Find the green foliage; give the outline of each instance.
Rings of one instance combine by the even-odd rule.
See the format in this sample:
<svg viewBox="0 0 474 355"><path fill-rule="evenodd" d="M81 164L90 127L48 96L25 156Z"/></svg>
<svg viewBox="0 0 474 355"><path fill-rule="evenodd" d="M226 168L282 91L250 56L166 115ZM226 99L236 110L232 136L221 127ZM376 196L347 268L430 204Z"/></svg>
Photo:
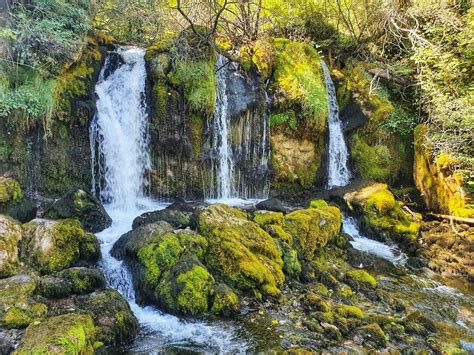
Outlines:
<svg viewBox="0 0 474 355"><path fill-rule="evenodd" d="M407 136L413 132L413 130L417 123L416 115L404 108L398 105L394 105L394 109L392 112L379 127L383 129L387 129L402 136Z"/></svg>
<svg viewBox="0 0 474 355"><path fill-rule="evenodd" d="M295 131L297 129L298 123L295 112L292 110L288 110L288 111L280 113L272 113L269 118L270 123L271 127L277 128L282 127L291 132Z"/></svg>

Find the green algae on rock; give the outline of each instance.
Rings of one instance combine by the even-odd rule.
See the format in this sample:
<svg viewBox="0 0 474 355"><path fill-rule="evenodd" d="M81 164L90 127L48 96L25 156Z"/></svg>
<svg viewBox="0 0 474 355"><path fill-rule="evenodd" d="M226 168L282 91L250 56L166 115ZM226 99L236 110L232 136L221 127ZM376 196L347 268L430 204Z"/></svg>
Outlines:
<svg viewBox="0 0 474 355"><path fill-rule="evenodd" d="M86 355L94 353L95 335L96 330L91 316L77 313L70 313L45 319L41 322L29 325L22 339L20 346L15 350L14 354L17 355L58 353L67 354L82 354Z"/></svg>
<svg viewBox="0 0 474 355"><path fill-rule="evenodd" d="M314 256L317 249L323 247L340 232L342 217L340 211L337 207L329 206L328 207L314 208L299 210L290 213L285 216L285 222L283 229L293 237L293 241L299 257L304 260L311 260Z"/></svg>
<svg viewBox="0 0 474 355"><path fill-rule="evenodd" d="M12 178L0 177L0 206L5 205L8 203L14 202L22 198L23 194L20 185L17 180Z"/></svg>
<svg viewBox="0 0 474 355"><path fill-rule="evenodd" d="M30 265L42 273L45 274L61 270L74 265L81 261L88 262L96 262L100 253L87 253L81 252L81 246L87 243L89 247L98 248L98 243L90 245L90 238L96 238L84 232L79 222L72 219L53 221L41 219L36 219L24 225L23 224L24 237L22 244L21 258Z"/></svg>
<svg viewBox="0 0 474 355"><path fill-rule="evenodd" d="M213 293L213 298L211 310L212 313L217 315L230 316L240 310L240 305L238 296L232 291L232 289L225 284L220 283L214 286Z"/></svg>
<svg viewBox="0 0 474 355"><path fill-rule="evenodd" d="M206 258L206 264L211 272L217 277L222 278L229 285L245 291L252 291L256 295L260 294L274 296L279 295L284 279L282 268L283 262L279 251L271 237L255 223L248 220L245 213L237 209L220 204L216 204L205 208L199 213L198 224L200 233L208 238L209 246Z"/></svg>
<svg viewBox="0 0 474 355"><path fill-rule="evenodd" d="M376 279L365 270L352 270L347 272L345 278L348 283L353 289L362 290L368 290L372 289L376 287L377 283Z"/></svg>
<svg viewBox="0 0 474 355"><path fill-rule="evenodd" d="M0 278L10 276L14 274L17 268L19 261L19 256L18 245L22 238L22 230L20 225L16 221L9 217L0 214Z"/></svg>

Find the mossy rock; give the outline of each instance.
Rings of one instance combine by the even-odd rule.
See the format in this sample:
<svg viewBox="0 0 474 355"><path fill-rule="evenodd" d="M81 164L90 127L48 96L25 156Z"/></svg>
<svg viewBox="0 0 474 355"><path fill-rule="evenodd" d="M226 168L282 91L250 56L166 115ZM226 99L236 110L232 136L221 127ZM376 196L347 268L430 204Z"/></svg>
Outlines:
<svg viewBox="0 0 474 355"><path fill-rule="evenodd" d="M412 217L403 212L401 204L396 200L394 196L389 190L387 184L372 183L374 184L367 184L358 190L344 194L344 198L351 209L352 208L356 214L360 215L362 220L364 229L377 237L387 238L391 238L399 242L407 249L412 248L416 248L416 241L421 225L421 221L417 221Z"/></svg>
<svg viewBox="0 0 474 355"><path fill-rule="evenodd" d="M292 212L285 216L285 223L283 227L286 232L292 235L294 246L298 252L299 257L304 260L311 260L314 256L317 249L323 247L340 232L342 217L340 211L337 207L329 206L328 207L303 209Z"/></svg>
<svg viewBox="0 0 474 355"><path fill-rule="evenodd" d="M10 328L26 328L29 324L42 318L47 314L48 308L45 304L41 303L35 303L33 302L25 303L21 302L23 303L18 303L7 310L1 319L1 323L3 327Z"/></svg>
<svg viewBox="0 0 474 355"><path fill-rule="evenodd" d="M178 238L183 248L186 252L190 253L196 257L196 258L202 262L204 261L205 254L207 253L208 245L208 240L196 232L188 229L182 230L176 232Z"/></svg>
<svg viewBox="0 0 474 355"><path fill-rule="evenodd" d="M206 264L214 275L224 280L230 286L246 291L251 291L256 295L260 294L274 296L279 295L284 279L282 268L283 264L280 253L272 238L254 222L248 220L245 213L237 209L220 204L216 204L205 208L200 213L198 219L198 226L200 233L208 239L209 246L206 258Z"/></svg>
<svg viewBox="0 0 474 355"><path fill-rule="evenodd" d="M357 333L364 338L364 342L372 345L377 348L382 348L387 345L387 341L386 336L384 332L380 326L376 323L370 323L372 324L365 325L358 328Z"/></svg>
<svg viewBox="0 0 474 355"><path fill-rule="evenodd" d="M332 308L330 304L326 301L319 295L312 290L310 290L303 296L303 300L302 301L307 311L314 312L320 312L327 313L332 312Z"/></svg>
<svg viewBox="0 0 474 355"><path fill-rule="evenodd" d="M27 329L21 340L21 344L14 352L15 355L32 354L48 354L52 353L59 354L94 354L95 334L96 330L91 316L83 314L70 313L45 319L42 322L31 324Z"/></svg>
<svg viewBox="0 0 474 355"><path fill-rule="evenodd" d="M267 225L271 224L276 225L283 225L284 220L284 216L283 213L278 212L264 211L255 211L253 215L253 221L263 228Z"/></svg>
<svg viewBox="0 0 474 355"><path fill-rule="evenodd" d="M344 304L337 306L336 311L338 314L345 318L356 318L361 319L365 316L364 315L363 311L359 308L355 306L347 305Z"/></svg>
<svg viewBox="0 0 474 355"><path fill-rule="evenodd" d="M188 315L198 315L207 312L210 302L211 295L215 281L213 277L206 268L197 260L189 255L185 255L176 263L161 281L156 291L158 293L159 301L164 308L179 314Z"/></svg>
<svg viewBox="0 0 474 355"><path fill-rule="evenodd" d="M414 311L406 316L401 323L404 325L405 329L408 334L414 334L424 336L426 336L437 331L437 328L434 322L430 319L422 315L420 311Z"/></svg>
<svg viewBox="0 0 474 355"><path fill-rule="evenodd" d="M20 200L23 196L22 190L18 181L12 178L0 177L0 206Z"/></svg>
<svg viewBox="0 0 474 355"><path fill-rule="evenodd" d="M325 200L317 199L318 200L314 200L310 201L309 206L309 208L321 208L328 207L328 205L326 201Z"/></svg>
<svg viewBox="0 0 474 355"><path fill-rule="evenodd" d="M345 280L353 289L360 290L371 290L375 288L377 284L376 279L365 270L352 270L347 272L345 276Z"/></svg>
<svg viewBox="0 0 474 355"><path fill-rule="evenodd" d="M93 319L96 329L96 339L101 342L107 345L111 344L114 345L122 344L131 342L135 337L138 331L139 327L138 321L134 315L127 301L116 290L110 289L98 290L90 294L79 296L74 301L76 305L81 311L89 314Z"/></svg>
<svg viewBox="0 0 474 355"><path fill-rule="evenodd" d="M81 267L74 267L62 271L49 276L44 276L38 281L36 293L47 298L62 298L73 294L77 295L91 293L97 289L105 287L105 279L101 270L97 269Z"/></svg>
<svg viewBox="0 0 474 355"><path fill-rule="evenodd" d="M226 285L221 283L214 287L213 292L213 298L211 310L212 313L217 315L230 316L236 313L240 310L240 305L238 296L234 293L232 289Z"/></svg>
<svg viewBox="0 0 474 355"><path fill-rule="evenodd" d="M21 258L34 268L44 274L50 273L62 270L80 262L86 262L93 263L97 261L101 252L89 253L83 256L83 246L87 243L90 247L91 238L95 238L95 236L89 235L83 230L81 225L77 220L69 219L54 221L40 219L36 219L23 225L24 237L22 244ZM96 249L99 243L94 243Z"/></svg>
<svg viewBox="0 0 474 355"><path fill-rule="evenodd" d="M19 256L18 245L22 238L22 230L20 224L11 218L0 214L0 278L11 276L15 273L19 263Z"/></svg>
<svg viewBox="0 0 474 355"><path fill-rule="evenodd" d="M164 221L168 223L175 228L185 228L190 225L190 221L191 213L168 208L165 209L151 212L145 213L135 218L133 222L132 227L134 229L144 224L154 223L160 221Z"/></svg>
<svg viewBox="0 0 474 355"><path fill-rule="evenodd" d="M83 190L79 189L69 192L47 209L44 215L44 218L57 219L75 218L79 220L84 228L84 229L93 233L99 232L108 227L112 224L112 220L105 210L99 200Z"/></svg>

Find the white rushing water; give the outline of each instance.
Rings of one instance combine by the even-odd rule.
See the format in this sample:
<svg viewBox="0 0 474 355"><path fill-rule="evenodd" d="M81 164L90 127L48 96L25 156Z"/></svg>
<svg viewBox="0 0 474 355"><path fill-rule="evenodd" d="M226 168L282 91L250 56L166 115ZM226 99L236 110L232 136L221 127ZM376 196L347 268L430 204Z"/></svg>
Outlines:
<svg viewBox="0 0 474 355"><path fill-rule="evenodd" d="M348 151L344 137L341 120L340 119L335 88L328 68L324 61L321 61L322 68L324 73L325 80L328 98L328 125L329 129L328 162L328 189L335 187L348 185L351 175L347 164L348 156Z"/></svg>
<svg viewBox="0 0 474 355"><path fill-rule="evenodd" d="M394 245L389 245L366 237L362 234L353 217L343 217L342 231L352 237L351 244L354 248L377 256L390 261L394 264L404 264L406 260L407 256Z"/></svg>
<svg viewBox="0 0 474 355"><path fill-rule="evenodd" d="M144 93L146 77L144 51L135 47L124 47L117 50L123 63L116 68L109 67L112 62L108 56L96 87L98 112L92 125L90 135L93 167L99 166L99 176L94 178L94 182L107 211L113 220L112 226L96 234L101 244L102 257L100 265L104 272L108 286L117 290L126 298L143 329L138 341L133 344L131 351L157 353L173 348L204 352L228 352L237 353L246 349L246 344L235 337L233 329L229 329L225 324L213 325L202 322L185 321L172 315L164 313L152 307L142 307L136 303L131 275L122 261L115 259L110 253L114 244L122 235L130 230L135 217L145 212L161 209L167 206L147 198L145 193L148 183L146 176L150 168L148 129L148 120ZM109 70L113 71L106 77L105 73Z"/></svg>
<svg viewBox="0 0 474 355"><path fill-rule="evenodd" d="M217 85L214 118L214 132L215 132L213 145L217 148L218 155L217 178L217 199L228 199L233 197L232 182L234 166L233 161L232 150L229 141L229 137L230 119L228 111L228 104L225 61L224 56L218 54L216 65L217 75L216 73Z"/></svg>
<svg viewBox="0 0 474 355"><path fill-rule="evenodd" d="M145 91L146 73L143 49L134 47L123 47L117 51L123 63L106 78L104 77L110 63L110 57L108 57L95 88L98 99L96 103L97 113L90 129L93 171L99 163L99 176L94 178L94 184L100 186L93 186L94 191L100 191L100 197L102 201L123 206L133 206L137 203L136 199L143 196L143 187L148 185L147 175L151 168L149 149L147 109L145 102ZM97 157L96 150L100 153Z"/></svg>

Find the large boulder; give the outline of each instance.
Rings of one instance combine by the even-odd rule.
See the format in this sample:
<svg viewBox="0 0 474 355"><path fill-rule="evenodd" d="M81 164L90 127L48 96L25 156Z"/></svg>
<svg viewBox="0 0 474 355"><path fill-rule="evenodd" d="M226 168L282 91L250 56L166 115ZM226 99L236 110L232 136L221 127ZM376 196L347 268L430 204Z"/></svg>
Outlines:
<svg viewBox="0 0 474 355"><path fill-rule="evenodd" d="M368 183L355 190L346 192L343 196L350 209L358 216L365 231L374 237L383 240L388 238L400 242L404 249L411 253L415 253L417 249L417 235L420 229L421 217L412 216L402 210L403 204L397 201L386 184L376 183Z"/></svg>
<svg viewBox="0 0 474 355"><path fill-rule="evenodd" d="M85 230L94 233L99 232L108 227L112 224L112 220L105 210L100 201L88 193L80 189L77 189L69 192L47 209L43 217L51 219L59 219L74 218L79 220L82 224Z"/></svg>
<svg viewBox="0 0 474 355"><path fill-rule="evenodd" d="M155 223L153 222L163 221L167 222L175 228L185 228L189 226L192 213L178 210L173 208L168 208L161 210L150 212L145 213L135 218L133 222L132 227L134 229L144 224Z"/></svg>
<svg viewBox="0 0 474 355"><path fill-rule="evenodd" d="M41 219L36 219L22 226L24 232L22 244L21 258L31 266L43 274L46 274L62 270L69 267L83 263L93 263L97 261L100 256L99 244L95 236L84 231L78 221L72 219L68 219L56 221Z"/></svg>
<svg viewBox="0 0 474 355"><path fill-rule="evenodd" d="M79 310L90 315L93 319L96 329L96 336L97 340L107 345L112 344L119 344L128 343L134 339L138 331L139 327L138 321L134 315L128 303L116 290L110 289L102 289L86 295L79 296L74 299L74 303Z"/></svg>
<svg viewBox="0 0 474 355"><path fill-rule="evenodd" d="M230 286L246 291L252 291L256 294L275 296L279 295L284 279L282 268L283 264L279 250L270 235L253 222L248 220L245 213L237 209L220 204L216 204L203 209L200 213L198 220L199 232L207 238L209 245L206 257L206 264L213 274L224 280Z"/></svg>
<svg viewBox="0 0 474 355"><path fill-rule="evenodd" d="M332 206L323 207L317 208L311 208L293 211L285 216L285 222L283 226L284 231L293 237L293 244L298 253L299 258L303 260L311 260L314 256L317 249L323 247L333 238L338 235L340 231L342 218L340 210L336 207Z"/></svg>
<svg viewBox="0 0 474 355"><path fill-rule="evenodd" d="M89 315L74 313L70 313L45 319L44 321L32 324L27 329L22 339L20 347L13 353L17 355L30 354L46 354L50 353L63 354L94 354L95 336L96 330L91 316Z"/></svg>
<svg viewBox="0 0 474 355"><path fill-rule="evenodd" d="M9 217L0 215L0 278L10 276L15 273L19 260L18 244L22 238L22 230L20 225L16 221Z"/></svg>

